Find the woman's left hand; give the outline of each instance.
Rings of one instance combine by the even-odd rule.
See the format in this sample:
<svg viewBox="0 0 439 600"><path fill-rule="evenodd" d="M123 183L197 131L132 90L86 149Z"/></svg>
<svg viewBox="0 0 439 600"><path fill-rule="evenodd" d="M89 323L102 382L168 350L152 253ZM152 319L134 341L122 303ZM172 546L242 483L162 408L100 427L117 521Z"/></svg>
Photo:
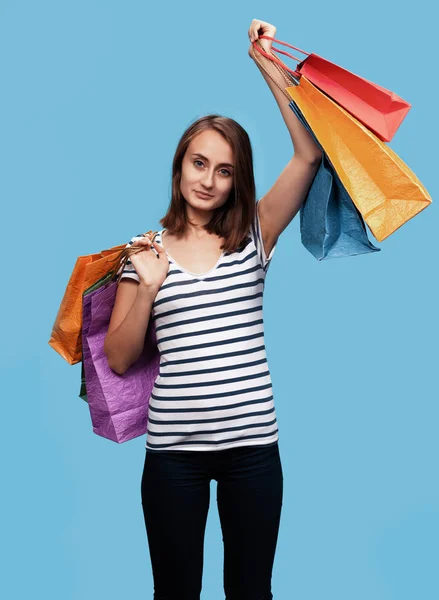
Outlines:
<svg viewBox="0 0 439 600"><path fill-rule="evenodd" d="M266 22L255 19L253 19L248 31L249 38L251 43L249 50L249 55L252 56L252 50L253 42L259 39L259 35L266 35L274 38L276 31L276 27ZM272 45L272 40L262 39L258 41L264 51L269 53Z"/></svg>

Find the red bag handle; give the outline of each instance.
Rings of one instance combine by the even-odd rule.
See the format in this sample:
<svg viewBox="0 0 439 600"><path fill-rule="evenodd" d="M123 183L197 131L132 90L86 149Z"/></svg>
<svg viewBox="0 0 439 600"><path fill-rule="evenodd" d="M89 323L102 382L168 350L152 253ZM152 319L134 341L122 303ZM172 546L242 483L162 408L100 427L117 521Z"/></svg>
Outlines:
<svg viewBox="0 0 439 600"><path fill-rule="evenodd" d="M254 48L255 48L263 55L267 58L276 63L284 69L291 73L295 76L299 78L301 77L301 73L296 70L294 71L290 69L283 63L275 57L265 52L256 42L256 39L253 43ZM271 36L261 35L258 39L268 39L289 47L300 52L308 56L310 54L296 47L272 37ZM284 54L289 57L298 62L302 62L302 60L292 55L287 52L280 50L272 46L271 49L278 53Z"/></svg>

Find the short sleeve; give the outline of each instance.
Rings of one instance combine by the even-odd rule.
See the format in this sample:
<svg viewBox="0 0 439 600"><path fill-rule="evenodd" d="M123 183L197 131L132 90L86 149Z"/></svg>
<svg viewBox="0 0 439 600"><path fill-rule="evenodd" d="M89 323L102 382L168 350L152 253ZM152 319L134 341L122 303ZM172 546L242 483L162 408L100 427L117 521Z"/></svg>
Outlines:
<svg viewBox="0 0 439 600"><path fill-rule="evenodd" d="M258 209L259 205L259 200L257 200L255 208L255 217L251 228L252 232L252 237L258 253L259 259L264 270L267 271L272 257L277 246L277 239L268 256L266 256L262 235L260 222Z"/></svg>
<svg viewBox="0 0 439 600"><path fill-rule="evenodd" d="M128 259L125 265L121 276L121 280L126 278L133 279L140 283L140 279L136 271L129 258ZM129 247L137 240L142 238L143 236L141 233L136 236L132 237L130 241L127 243L125 247ZM121 274L122 266L118 269L117 275Z"/></svg>

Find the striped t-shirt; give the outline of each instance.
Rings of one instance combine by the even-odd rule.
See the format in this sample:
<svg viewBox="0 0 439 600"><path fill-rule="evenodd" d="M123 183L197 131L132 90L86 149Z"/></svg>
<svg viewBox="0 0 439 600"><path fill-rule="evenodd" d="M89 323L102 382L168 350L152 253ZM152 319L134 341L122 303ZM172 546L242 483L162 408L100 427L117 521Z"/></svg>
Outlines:
<svg viewBox="0 0 439 600"><path fill-rule="evenodd" d="M147 437L145 448L151 451L187 450L204 451L221 450L236 447L275 444L279 437L271 380L264 341L263 296L265 278L277 241L267 258L263 245L257 203L254 220L244 248L230 253L223 252L215 266L203 274L192 273L178 264L168 252L169 268L168 273L155 298L150 318L154 320L160 357L160 367L149 401ZM139 279L131 262L127 261L122 277ZM156 234L155 241L162 245L162 230ZM141 236L134 236L126 246L130 245Z"/></svg>

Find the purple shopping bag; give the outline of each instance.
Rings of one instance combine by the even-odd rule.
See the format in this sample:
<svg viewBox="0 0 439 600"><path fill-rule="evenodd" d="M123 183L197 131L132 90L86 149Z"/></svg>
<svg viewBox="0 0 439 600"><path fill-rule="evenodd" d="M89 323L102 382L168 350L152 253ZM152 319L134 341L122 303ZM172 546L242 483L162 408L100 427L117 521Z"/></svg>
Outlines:
<svg viewBox="0 0 439 600"><path fill-rule="evenodd" d="M118 281L112 281L83 296L83 323L82 328L83 360L88 402L94 433L113 441L121 443L145 434L147 430L149 400L154 383L159 371L159 356L154 321L150 319L145 338L144 350L139 358L123 375L119 375L110 368L104 350L104 342L116 296Z"/></svg>

